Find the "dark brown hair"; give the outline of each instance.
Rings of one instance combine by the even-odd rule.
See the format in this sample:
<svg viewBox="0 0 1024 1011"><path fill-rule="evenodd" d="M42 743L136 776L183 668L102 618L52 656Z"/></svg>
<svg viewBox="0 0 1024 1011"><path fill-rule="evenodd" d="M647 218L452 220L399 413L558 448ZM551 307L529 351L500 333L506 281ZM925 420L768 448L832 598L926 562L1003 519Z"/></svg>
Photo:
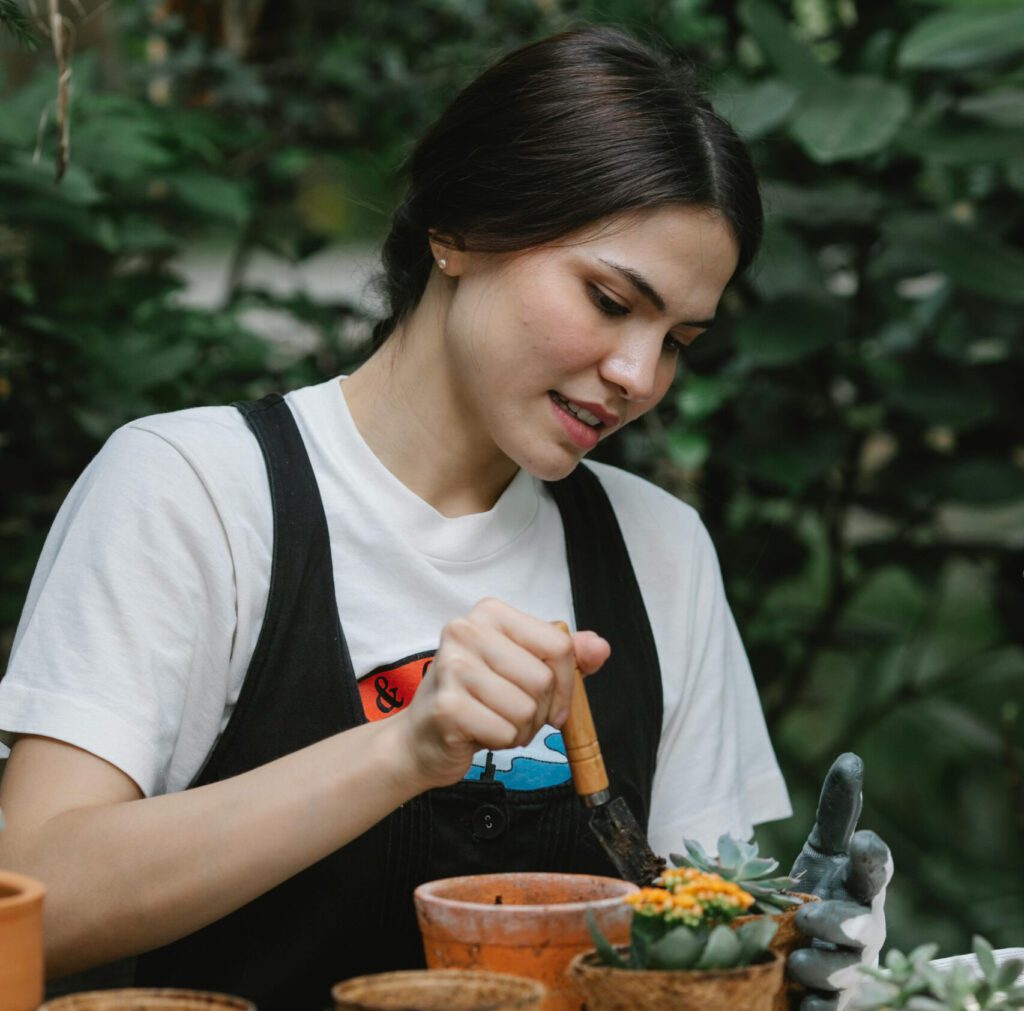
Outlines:
<svg viewBox="0 0 1024 1011"><path fill-rule="evenodd" d="M719 211L731 224L740 248L738 272L749 266L762 240L763 216L756 176L748 150L730 125L715 113L698 86L692 67L673 53L660 51L610 27L590 27L555 35L512 52L466 87L416 145L407 165L409 187L383 246L384 293L389 313L373 330L378 346L420 301L433 263L427 233L449 236L463 248L499 252L522 250L556 240L602 218L633 209L680 203L701 205Z"/></svg>

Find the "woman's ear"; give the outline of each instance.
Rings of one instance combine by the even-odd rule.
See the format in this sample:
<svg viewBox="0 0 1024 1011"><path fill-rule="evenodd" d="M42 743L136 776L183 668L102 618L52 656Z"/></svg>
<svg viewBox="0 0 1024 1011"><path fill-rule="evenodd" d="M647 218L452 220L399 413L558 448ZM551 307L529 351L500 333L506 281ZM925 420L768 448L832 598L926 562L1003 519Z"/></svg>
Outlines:
<svg viewBox="0 0 1024 1011"><path fill-rule="evenodd" d="M441 233L431 230L429 234L429 244L434 261L440 271L448 277L458 277L464 269L466 256L461 240L456 236Z"/></svg>

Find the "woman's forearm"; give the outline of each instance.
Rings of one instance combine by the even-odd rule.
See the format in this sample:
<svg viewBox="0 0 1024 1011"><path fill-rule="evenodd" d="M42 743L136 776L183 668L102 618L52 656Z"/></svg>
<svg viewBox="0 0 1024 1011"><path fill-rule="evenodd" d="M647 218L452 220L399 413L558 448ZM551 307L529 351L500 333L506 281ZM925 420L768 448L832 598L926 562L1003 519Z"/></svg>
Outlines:
<svg viewBox="0 0 1024 1011"><path fill-rule="evenodd" d="M423 788L403 762L398 719L357 727L237 777L178 793L118 803L99 803L68 809L34 825L19 825L17 804L9 811L9 830L0 839L2 865L37 877L46 884L45 921L47 971L51 978L154 948L190 933L236 909L349 842Z"/></svg>

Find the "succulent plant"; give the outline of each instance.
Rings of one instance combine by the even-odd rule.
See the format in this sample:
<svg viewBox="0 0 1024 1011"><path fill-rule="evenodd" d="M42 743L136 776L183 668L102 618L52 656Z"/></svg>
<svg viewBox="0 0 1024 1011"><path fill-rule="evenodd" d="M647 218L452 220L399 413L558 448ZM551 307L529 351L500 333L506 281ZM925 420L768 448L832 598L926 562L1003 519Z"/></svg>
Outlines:
<svg viewBox="0 0 1024 1011"><path fill-rule="evenodd" d="M1024 966L1024 960L1014 959L997 964L991 945L983 938L974 936L973 948L982 975L976 975L961 963L944 970L930 964L938 945L931 944L920 946L908 955L894 950L887 954L883 969L863 965L862 970L872 978L860 988L852 1006L860 1011L889 1011L894 1008L912 1011L1006 1011L1013 1008L1024 1008L1024 986L1014 985Z"/></svg>
<svg viewBox="0 0 1024 1011"><path fill-rule="evenodd" d="M778 861L772 858L759 856L758 844L754 841L744 842L724 833L718 840L718 857L710 858L699 842L689 839L683 841L688 855L670 854L670 859L675 867L688 867L719 875L725 880L734 882L755 899L752 911L765 914L775 914L802 903L802 898L786 893L799 884L799 877L780 875L773 876L779 867Z"/></svg>
<svg viewBox="0 0 1024 1011"><path fill-rule="evenodd" d="M669 870L665 888L645 888L624 898L635 909L627 958L623 958L603 935L592 912L588 909L588 925L598 953L604 964L619 968L661 970L694 970L725 969L749 965L762 959L777 930L777 924L766 916L755 917L734 930L728 923L753 905L753 898L734 883L726 881L718 875L682 869L673 875Z"/></svg>

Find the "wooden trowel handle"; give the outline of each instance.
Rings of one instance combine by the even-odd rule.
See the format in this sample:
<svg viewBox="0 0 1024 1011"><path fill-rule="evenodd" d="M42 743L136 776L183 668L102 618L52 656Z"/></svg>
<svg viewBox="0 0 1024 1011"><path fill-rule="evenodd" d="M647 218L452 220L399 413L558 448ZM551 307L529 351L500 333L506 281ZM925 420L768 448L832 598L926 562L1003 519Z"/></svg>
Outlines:
<svg viewBox="0 0 1024 1011"><path fill-rule="evenodd" d="M609 784L582 676L574 660L574 685L569 715L561 731L577 794L585 798L607 791ZM568 626L563 622L555 622L557 626L568 633Z"/></svg>

